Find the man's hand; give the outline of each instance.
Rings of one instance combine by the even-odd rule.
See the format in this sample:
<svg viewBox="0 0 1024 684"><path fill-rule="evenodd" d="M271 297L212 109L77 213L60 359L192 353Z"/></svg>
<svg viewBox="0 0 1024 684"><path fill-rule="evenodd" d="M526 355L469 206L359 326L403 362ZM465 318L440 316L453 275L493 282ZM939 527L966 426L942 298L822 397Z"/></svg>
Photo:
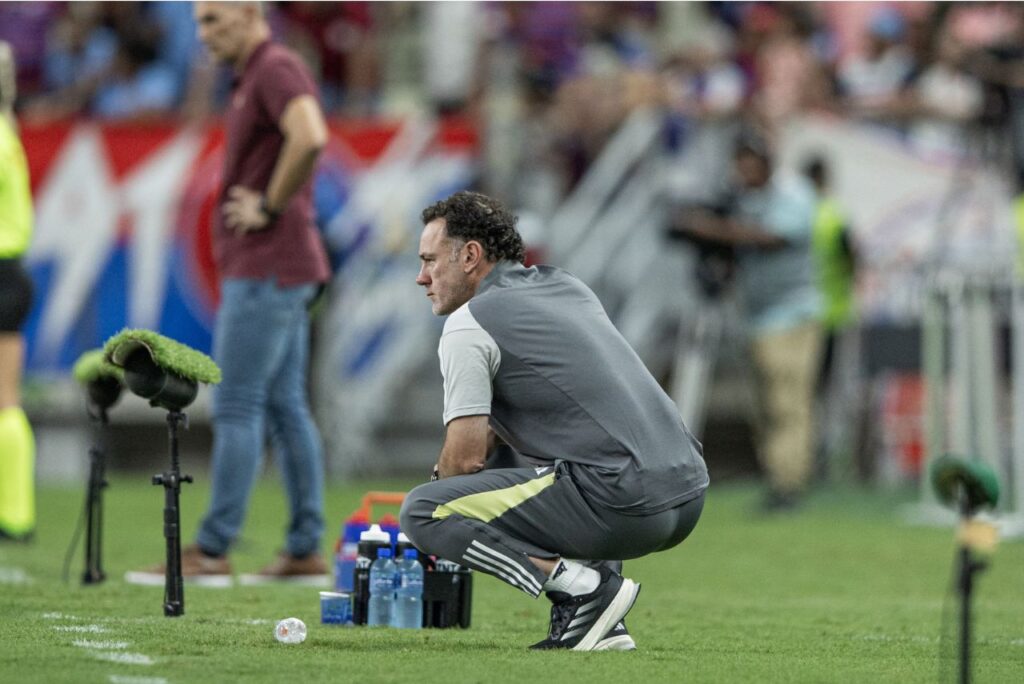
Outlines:
<svg viewBox="0 0 1024 684"><path fill-rule="evenodd" d="M222 208L225 226L242 234L268 228L271 223L271 217L267 212L263 204L263 195L257 192L237 184L228 190L229 200L225 202Z"/></svg>

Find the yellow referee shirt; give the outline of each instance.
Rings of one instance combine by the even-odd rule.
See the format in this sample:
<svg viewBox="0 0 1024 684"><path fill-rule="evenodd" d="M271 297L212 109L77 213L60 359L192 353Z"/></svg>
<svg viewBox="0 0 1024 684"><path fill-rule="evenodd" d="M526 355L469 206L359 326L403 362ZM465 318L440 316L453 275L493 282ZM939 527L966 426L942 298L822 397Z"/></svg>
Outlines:
<svg viewBox="0 0 1024 684"><path fill-rule="evenodd" d="M10 119L0 113L0 258L13 258L21 256L27 249L31 238L33 217L32 200L27 162L24 150Z"/></svg>

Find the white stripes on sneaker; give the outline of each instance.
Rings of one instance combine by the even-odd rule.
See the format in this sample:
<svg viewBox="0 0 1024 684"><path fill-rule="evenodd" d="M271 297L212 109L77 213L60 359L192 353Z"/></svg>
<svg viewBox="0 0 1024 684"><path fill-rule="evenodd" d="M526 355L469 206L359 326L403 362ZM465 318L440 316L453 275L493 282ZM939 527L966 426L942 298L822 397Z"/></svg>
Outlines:
<svg viewBox="0 0 1024 684"><path fill-rule="evenodd" d="M568 629L572 629L582 622L590 620L591 616L585 615L599 605L600 601L599 599L595 599L577 610L576 615L568 626Z"/></svg>
<svg viewBox="0 0 1024 684"><path fill-rule="evenodd" d="M482 544L476 540L472 540L464 555L463 559L492 573L534 597L539 596L542 590L541 583L518 563L509 557Z"/></svg>

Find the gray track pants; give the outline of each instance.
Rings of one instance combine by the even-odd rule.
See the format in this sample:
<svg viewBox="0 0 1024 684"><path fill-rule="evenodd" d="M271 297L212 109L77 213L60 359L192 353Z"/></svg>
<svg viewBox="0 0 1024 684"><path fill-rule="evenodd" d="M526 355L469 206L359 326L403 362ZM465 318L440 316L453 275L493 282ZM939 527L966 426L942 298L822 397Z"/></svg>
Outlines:
<svg viewBox="0 0 1024 684"><path fill-rule="evenodd" d="M563 557L593 561L620 561L671 548L686 538L696 525L703 507L704 495L666 511L642 516L626 515L592 505L573 480L567 467L560 465L556 468L507 468L448 478L418 486L407 495L401 511L401 528L421 551L450 560L499 578L536 598L548 577L529 560L529 556L546 559Z"/></svg>

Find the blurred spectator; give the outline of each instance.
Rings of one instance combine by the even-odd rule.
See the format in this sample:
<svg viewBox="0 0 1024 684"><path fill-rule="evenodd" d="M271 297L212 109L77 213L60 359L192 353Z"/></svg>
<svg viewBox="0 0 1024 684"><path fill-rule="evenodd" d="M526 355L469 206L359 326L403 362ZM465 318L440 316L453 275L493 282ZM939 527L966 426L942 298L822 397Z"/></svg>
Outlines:
<svg viewBox="0 0 1024 684"><path fill-rule="evenodd" d="M96 91L90 105L91 114L108 119L140 119L164 117L172 113L178 88L174 73L168 66L158 61L155 46L143 36L122 36L114 61Z"/></svg>
<svg viewBox="0 0 1024 684"><path fill-rule="evenodd" d="M156 46L158 59L162 66L172 73L175 83L175 103L181 103L186 97L190 82L195 76L195 72L205 61L201 56L204 50L198 39L196 26L192 14L192 2L159 1L146 3L144 8L147 12L147 17L157 29L159 36Z"/></svg>
<svg viewBox="0 0 1024 684"><path fill-rule="evenodd" d="M739 119L747 93L748 86L744 74L732 60L732 37L721 24L710 24L690 46L676 54L670 61L663 73L665 99L670 118L670 153L681 153L672 170L675 195L683 194L688 199L706 200L725 191L731 170L730 157L731 145L738 131Z"/></svg>
<svg viewBox="0 0 1024 684"><path fill-rule="evenodd" d="M278 5L284 23L286 42L297 50L307 61L319 82L325 109L365 117L375 111L380 95L379 90L381 85L373 2L285 2Z"/></svg>
<svg viewBox="0 0 1024 684"><path fill-rule="evenodd" d="M479 63L481 39L485 37L485 8L478 2L445 2L441 3L425 3L423 9L422 51L426 97L435 110L443 114L461 111L468 105L473 94L475 83L479 78L477 67Z"/></svg>
<svg viewBox="0 0 1024 684"><path fill-rule="evenodd" d="M991 127L1003 130L1009 144L1004 148L1009 154L1008 161L1013 169L1013 182L1018 193L1024 191L1024 4L1012 3L1008 5L1009 15L999 12L1001 26L1006 32L1000 31L990 42L986 41L972 56L970 68L982 81L987 90L985 123ZM951 20L951 30L959 36L965 31L957 28L957 15L952 15Z"/></svg>
<svg viewBox="0 0 1024 684"><path fill-rule="evenodd" d="M1019 8L1014 7L1015 3L997 2L972 2L968 3L956 3L950 7L946 20L951 35L961 44L970 49L982 49L1004 44L1011 40L1021 24L1021 14Z"/></svg>
<svg viewBox="0 0 1024 684"><path fill-rule="evenodd" d="M102 25L97 6L93 3L72 3L68 11L53 28L48 37L45 77L47 88L52 91L59 91L92 81L107 71L114 59L118 46L118 35L110 28Z"/></svg>
<svg viewBox="0 0 1024 684"><path fill-rule="evenodd" d="M923 72L914 87L914 93L918 115L910 130L912 142L917 149L924 153L956 154L964 152L970 142L970 126L982 112L984 101L981 81L967 71L967 50L949 31L939 37L935 61Z"/></svg>
<svg viewBox="0 0 1024 684"><path fill-rule="evenodd" d="M13 54L17 56L17 86L22 97L32 96L41 92L47 88L44 73L48 52L47 35L50 27L64 11L63 3L19 1L21 2L0 2L0 40L5 41L10 45Z"/></svg>
<svg viewBox="0 0 1024 684"><path fill-rule="evenodd" d="M25 115L36 120L47 120L65 117L84 111L99 84L111 67L119 46L117 32L103 24L98 3L71 3L67 11L48 33L45 72L46 95L31 100L24 109Z"/></svg>
<svg viewBox="0 0 1024 684"><path fill-rule="evenodd" d="M750 338L760 411L758 452L770 486L763 503L765 512L789 510L798 505L811 475L814 389L821 342L820 299L815 283L811 251L814 191L804 179L776 172L772 153L762 139L745 135L737 146L734 161L738 181L736 203L730 215L722 216L708 212L687 212L675 227L680 234L701 242L735 247L738 259L738 282Z"/></svg>
<svg viewBox="0 0 1024 684"><path fill-rule="evenodd" d="M845 212L832 193L831 171L825 159L815 155L804 166L804 174L814 187L816 198L815 214L813 224L813 250L817 272L817 281L823 296L823 320L825 332L821 379L826 379L830 373L832 358L837 336L852 322L854 314L854 289L857 259L850 223Z"/></svg>
<svg viewBox="0 0 1024 684"><path fill-rule="evenodd" d="M651 69L654 64L651 21L653 17L644 3L582 2L579 8L580 27L583 40L579 63L577 69L578 73L594 75L612 72L621 69Z"/></svg>
<svg viewBox="0 0 1024 684"><path fill-rule="evenodd" d="M169 36L183 28L181 24L169 23L163 26L144 9L165 19L176 14L162 10L162 3L152 6L135 3L72 3L65 14L50 33L46 77L51 93L31 102L24 110L27 117L43 121L84 113L106 118L144 118L173 115L185 89L185 76L180 77L171 63L160 60L161 54L171 55L173 45L190 43L182 38ZM182 55L172 57L183 68ZM189 70L194 55L187 57Z"/></svg>
<svg viewBox="0 0 1024 684"><path fill-rule="evenodd" d="M581 36L577 26L578 3L556 1L544 2L509 3L505 7L508 17L509 40L518 47L521 57L523 77L533 91L550 97L561 83L575 72L581 46Z"/></svg>
<svg viewBox="0 0 1024 684"><path fill-rule="evenodd" d="M810 40L812 29L809 16L797 5L758 5L750 14L755 30L762 33L755 60L755 90L752 101L754 115L766 131L775 135L793 114L828 105L830 99L830 91L821 63L816 57Z"/></svg>
<svg viewBox="0 0 1024 684"><path fill-rule="evenodd" d="M894 117L903 111L901 100L904 87L914 69L913 57L906 43L907 28L904 18L894 8L886 7L875 12L871 18L864 54L853 55L839 70L839 85L847 107L854 115L883 119Z"/></svg>
<svg viewBox="0 0 1024 684"><path fill-rule="evenodd" d="M816 383L819 407L817 429L819 464L827 468L839 453L845 427L850 424L847 401L850 381L848 369L856 366L852 351L854 343L852 336L855 311L855 289L857 258L853 235L847 214L833 194L831 169L825 158L815 155L804 165L804 174L815 188L816 203L812 241L818 286L823 300L822 318L824 333L821 361Z"/></svg>

